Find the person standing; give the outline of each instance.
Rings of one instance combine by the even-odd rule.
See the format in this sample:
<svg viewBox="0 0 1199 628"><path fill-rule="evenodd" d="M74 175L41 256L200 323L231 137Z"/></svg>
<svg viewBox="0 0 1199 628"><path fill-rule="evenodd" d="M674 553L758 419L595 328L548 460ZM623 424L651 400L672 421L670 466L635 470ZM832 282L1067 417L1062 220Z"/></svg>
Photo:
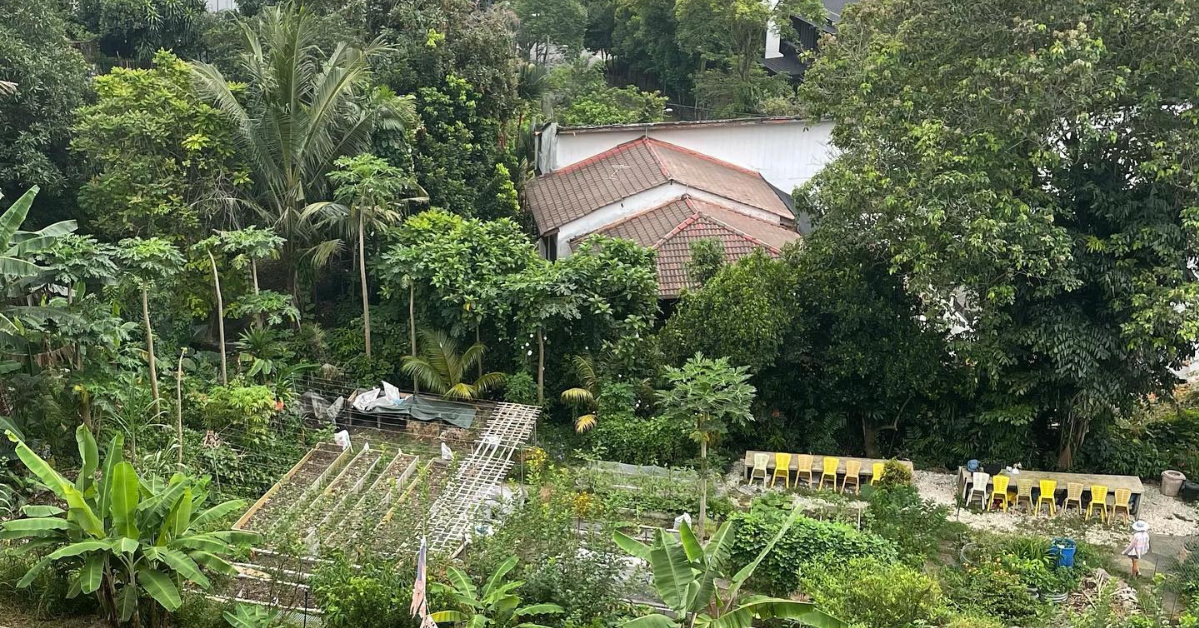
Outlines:
<svg viewBox="0 0 1199 628"><path fill-rule="evenodd" d="M1137 520L1132 526L1133 533L1129 543L1122 553L1131 558L1132 573L1133 577L1139 577L1139 559L1150 551L1150 539L1148 531L1149 527L1145 521L1141 520Z"/></svg>

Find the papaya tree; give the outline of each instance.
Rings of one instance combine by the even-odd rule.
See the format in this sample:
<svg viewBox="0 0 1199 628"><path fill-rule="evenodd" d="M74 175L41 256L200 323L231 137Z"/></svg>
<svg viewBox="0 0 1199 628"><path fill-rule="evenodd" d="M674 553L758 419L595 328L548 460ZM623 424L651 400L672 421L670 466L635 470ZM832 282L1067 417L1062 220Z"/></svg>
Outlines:
<svg viewBox="0 0 1199 628"><path fill-rule="evenodd" d="M140 291L143 323L146 339L149 374L156 415L161 413L161 400L159 391L155 358L153 329L150 322L149 305L149 287L163 283L176 273L183 265L183 257L174 245L162 238L127 238L118 243L117 256L124 264L126 274Z"/></svg>
<svg viewBox="0 0 1199 628"><path fill-rule="evenodd" d="M258 536L249 532L211 529L245 504L235 499L204 509L208 497L207 481L178 473L165 482L159 478L140 478L130 463L123 460L123 437L114 436L101 467L98 446L91 432L81 425L75 433L82 467L74 483L66 479L9 430L8 437L16 442L16 454L29 471L51 490L68 509L53 505L27 505L21 510L25 516L0 525L0 540L25 540L24 551L49 551L16 583L18 588L28 587L41 572L52 567L70 575L70 595L95 595L111 626L142 623L142 604L149 603L151 622L165 627L167 615L181 606L181 589L186 582L206 590L212 585L205 571L234 577L238 571L225 559L234 544L257 542Z"/></svg>
<svg viewBox="0 0 1199 628"><path fill-rule="evenodd" d="M659 528L651 545L642 543L618 531L614 535L616 544L633 556L647 562L652 568L654 589L673 615L653 613L626 621L620 628L748 628L764 620L782 619L820 628L845 628L847 624L819 610L811 603L758 595L740 597L741 587L797 520L800 511L795 507L780 529L753 561L733 573L730 562L734 541L734 521L725 521L707 543L702 543L686 522L680 522L678 537ZM721 592L724 585L717 586L718 581L728 581L728 587Z"/></svg>

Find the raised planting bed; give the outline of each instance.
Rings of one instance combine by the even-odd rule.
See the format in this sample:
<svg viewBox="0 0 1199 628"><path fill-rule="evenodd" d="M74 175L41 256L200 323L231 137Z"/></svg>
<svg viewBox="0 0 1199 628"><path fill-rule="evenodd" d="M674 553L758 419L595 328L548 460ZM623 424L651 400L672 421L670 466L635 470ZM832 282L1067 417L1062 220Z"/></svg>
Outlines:
<svg viewBox="0 0 1199 628"><path fill-rule="evenodd" d="M341 521L340 525L334 527L325 538L325 546L330 547L346 546L353 542L363 530L369 530L374 528L389 508L393 495L404 490L417 472L419 457L399 452L387 465L371 486L363 492L357 503Z"/></svg>
<svg viewBox="0 0 1199 628"><path fill-rule="evenodd" d="M234 526L235 528L264 532L269 530L306 494L313 484L344 460L346 453L335 447L321 444L309 452L251 507Z"/></svg>
<svg viewBox="0 0 1199 628"><path fill-rule="evenodd" d="M297 533L299 540L304 540L311 529L334 509L344 495L347 487L352 486L362 478L379 456L378 450L364 448L357 451L337 473L322 483L315 484L294 509L273 528L272 534L276 539L289 537ZM309 552L315 552L316 548L308 547Z"/></svg>
<svg viewBox="0 0 1199 628"><path fill-rule="evenodd" d="M388 508L371 534L369 541L376 552L386 556L393 556L402 550L409 549L415 551L415 547L407 547L423 533L430 535L431 531L424 529L429 519L429 512L433 504L448 480L448 466L438 461L430 461L422 466L417 476L406 489L393 493Z"/></svg>
<svg viewBox="0 0 1199 628"><path fill-rule="evenodd" d="M358 461L346 470L347 474L329 487L323 496L325 500L323 505L316 506L325 514L313 525L301 531L306 531L305 545L309 547L319 547L319 543L328 533L341 524L345 518L370 488L392 457L381 450L372 450L363 454Z"/></svg>

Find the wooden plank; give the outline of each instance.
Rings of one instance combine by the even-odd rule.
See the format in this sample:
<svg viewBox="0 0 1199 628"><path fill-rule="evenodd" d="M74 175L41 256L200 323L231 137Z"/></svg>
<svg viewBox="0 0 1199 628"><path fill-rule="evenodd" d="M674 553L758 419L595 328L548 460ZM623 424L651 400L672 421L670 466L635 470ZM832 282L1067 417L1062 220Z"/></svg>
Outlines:
<svg viewBox="0 0 1199 628"><path fill-rule="evenodd" d="M873 477L873 463L880 463L884 464L892 459L876 459L851 457L840 457L840 462L838 468L838 474L842 475L846 474L846 463L851 460L856 460L862 462L861 476ZM766 454L770 457L767 466L768 475L773 473L776 465L775 452L747 450L744 459L744 465L748 473L752 472L753 466L753 459L755 454ZM816 474L822 473L824 456L820 455L813 455L813 459L811 471ZM791 453L790 471L799 472L798 459L799 454ZM914 465L908 460L895 460L910 471L914 471Z"/></svg>
<svg viewBox="0 0 1199 628"><path fill-rule="evenodd" d="M234 524L233 529L237 530L241 530L250 519L279 489L285 483L319 450L322 448L323 444L319 444L306 454L286 473L262 496L248 509L246 513Z"/></svg>

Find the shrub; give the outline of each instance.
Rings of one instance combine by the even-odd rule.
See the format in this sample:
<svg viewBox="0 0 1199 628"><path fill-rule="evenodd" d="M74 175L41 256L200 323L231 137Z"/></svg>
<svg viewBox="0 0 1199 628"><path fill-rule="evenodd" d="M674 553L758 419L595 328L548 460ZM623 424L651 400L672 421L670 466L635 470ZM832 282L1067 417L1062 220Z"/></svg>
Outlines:
<svg viewBox="0 0 1199 628"><path fill-rule="evenodd" d="M869 507L866 512L865 525L868 530L895 543L901 555L912 564L919 565L936 552L940 540L949 524L947 520L948 508L922 499L913 486L904 484L872 491L869 496Z"/></svg>
<svg viewBox="0 0 1199 628"><path fill-rule="evenodd" d="M368 562L357 569L343 558L339 558L317 570L309 581L311 592L324 612L321 623L328 628L417 628L420 622L409 614L414 570L405 566L399 567L387 562ZM430 598L429 609L439 608L441 602Z"/></svg>
<svg viewBox="0 0 1199 628"><path fill-rule="evenodd" d="M96 613L99 607L92 596L79 596L68 598L69 585L68 574L56 568L43 569L28 587L18 589L17 582L38 563L39 557L26 553L20 553L11 548L0 551L0 608L18 609L38 619L52 619Z"/></svg>
<svg viewBox="0 0 1199 628"><path fill-rule="evenodd" d="M1007 625L1026 625L1039 616L1046 607L1029 592L1020 574L1015 573L997 559L987 559L960 569L944 568L939 576L945 595L963 612L970 615L999 618Z"/></svg>
<svg viewBox="0 0 1199 628"><path fill-rule="evenodd" d="M800 583L800 573L805 566L830 556L839 561L847 561L855 558L872 557L883 563L895 561L899 555L895 545L886 539L859 531L845 524L824 522L801 517L763 560L750 584L755 589L770 595L787 595L795 591ZM777 532L785 519L785 513L773 508L756 508L747 513L736 513L729 519L736 524L732 558L734 564L743 565L754 559Z"/></svg>
<svg viewBox="0 0 1199 628"><path fill-rule="evenodd" d="M584 626L596 619L612 619L620 609L623 589L623 564L615 553L571 548L561 554L542 559L536 567L526 565L525 583L521 591L527 603L554 603L564 608L563 620Z"/></svg>
<svg viewBox="0 0 1199 628"><path fill-rule="evenodd" d="M503 395L506 402L537 406L537 388L535 378L526 371L520 371L508 377L506 381Z"/></svg>
<svg viewBox="0 0 1199 628"><path fill-rule="evenodd" d="M912 472L904 465L895 460L888 460L884 465L883 471L878 483L878 487L883 488L890 488L898 486L907 486L911 484L912 480Z"/></svg>
<svg viewBox="0 0 1199 628"><path fill-rule="evenodd" d="M232 431L237 440L247 444L256 444L268 437L271 419L276 411L276 400L274 392L266 386L247 386L232 385L212 387L204 401L203 410L207 427L215 431Z"/></svg>
<svg viewBox="0 0 1199 628"><path fill-rule="evenodd" d="M801 569L803 590L825 611L844 621L874 628L903 628L916 625L932 625L948 614L940 586L936 580L912 567L899 563L887 563L872 557L858 557L846 561L837 556L827 556L807 569Z"/></svg>
<svg viewBox="0 0 1199 628"><path fill-rule="evenodd" d="M628 414L604 415L601 410L600 419L591 433L592 453L600 458L629 464L673 466L694 457L696 453L696 444L688 437L687 426L663 416L643 418Z"/></svg>

